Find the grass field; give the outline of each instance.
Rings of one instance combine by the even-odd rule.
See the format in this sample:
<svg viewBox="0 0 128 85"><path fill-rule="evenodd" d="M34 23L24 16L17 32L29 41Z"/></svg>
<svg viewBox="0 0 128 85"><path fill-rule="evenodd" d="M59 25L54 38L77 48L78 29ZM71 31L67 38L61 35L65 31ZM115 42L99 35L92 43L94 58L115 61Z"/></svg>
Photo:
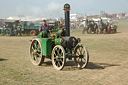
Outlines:
<svg viewBox="0 0 128 85"><path fill-rule="evenodd" d="M44 64L41 66L33 66L30 60L29 53L29 40L33 38L30 36L18 37L14 37L0 36L0 85L127 85L128 83L128 20L122 20L117 24L118 28L118 33L114 34L82 34L81 31L83 30L72 30L70 35L75 36L81 38L82 42L87 48L89 52L90 56L89 64L88 64L87 68L83 69L78 69L74 67L74 62L70 61L67 62L66 65L62 71L58 71L54 69L52 65L51 60L47 59L46 59Z"/></svg>

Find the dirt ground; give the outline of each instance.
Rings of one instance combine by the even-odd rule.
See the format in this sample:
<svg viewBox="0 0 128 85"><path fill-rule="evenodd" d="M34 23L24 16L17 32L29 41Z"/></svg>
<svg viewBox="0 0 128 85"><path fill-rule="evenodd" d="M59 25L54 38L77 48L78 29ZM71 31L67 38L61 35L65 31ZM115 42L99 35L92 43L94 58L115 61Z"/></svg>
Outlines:
<svg viewBox="0 0 128 85"><path fill-rule="evenodd" d="M88 64L87 68L83 69L78 69L74 67L74 61L67 61L66 65L62 71L58 71L53 68L51 60L47 59L45 61L43 65L41 66L35 66L31 63L29 53L29 40L34 38L30 36L18 37L0 36L0 85L127 85L128 83L128 20L125 21L127 23L123 24L122 24L124 21L120 22L118 27L118 33L114 34L83 34L82 35L81 30L72 30L70 35L75 36L81 38L82 42L87 48L89 52L90 56L89 64Z"/></svg>

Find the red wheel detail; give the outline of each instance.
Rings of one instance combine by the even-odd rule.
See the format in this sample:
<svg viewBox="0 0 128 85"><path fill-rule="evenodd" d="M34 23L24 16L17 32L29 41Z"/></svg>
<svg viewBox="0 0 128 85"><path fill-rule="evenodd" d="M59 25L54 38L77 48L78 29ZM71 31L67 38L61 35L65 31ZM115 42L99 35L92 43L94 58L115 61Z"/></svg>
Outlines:
<svg viewBox="0 0 128 85"><path fill-rule="evenodd" d="M35 36L36 32L35 30L32 30L30 33L31 36Z"/></svg>
<svg viewBox="0 0 128 85"><path fill-rule="evenodd" d="M97 34L99 34L99 30L97 28Z"/></svg>

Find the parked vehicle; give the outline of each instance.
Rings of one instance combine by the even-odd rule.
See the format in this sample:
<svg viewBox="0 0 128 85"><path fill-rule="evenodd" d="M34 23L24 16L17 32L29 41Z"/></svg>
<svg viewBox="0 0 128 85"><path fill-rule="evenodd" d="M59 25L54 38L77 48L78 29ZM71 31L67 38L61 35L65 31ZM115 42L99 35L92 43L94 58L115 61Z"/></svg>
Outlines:
<svg viewBox="0 0 128 85"><path fill-rule="evenodd" d="M87 33L93 33L91 32L96 33L97 33L98 27L97 22L96 24L93 20L89 20L87 24Z"/></svg>

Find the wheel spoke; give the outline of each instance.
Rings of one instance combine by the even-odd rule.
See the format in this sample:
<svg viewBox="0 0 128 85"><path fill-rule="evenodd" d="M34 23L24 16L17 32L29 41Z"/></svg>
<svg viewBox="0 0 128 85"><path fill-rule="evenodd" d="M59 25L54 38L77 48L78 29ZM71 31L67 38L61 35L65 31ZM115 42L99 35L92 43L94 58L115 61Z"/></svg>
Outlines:
<svg viewBox="0 0 128 85"><path fill-rule="evenodd" d="M38 41L35 41L36 46L38 43Z"/></svg>
<svg viewBox="0 0 128 85"><path fill-rule="evenodd" d="M59 56L59 54L58 50L56 51L58 56Z"/></svg>
<svg viewBox="0 0 128 85"><path fill-rule="evenodd" d="M61 56L63 56L63 53L61 53Z"/></svg>
<svg viewBox="0 0 128 85"><path fill-rule="evenodd" d="M59 49L58 53L59 51L59 57L61 57L61 49Z"/></svg>
<svg viewBox="0 0 128 85"><path fill-rule="evenodd" d="M83 55L85 55L85 51L84 50Z"/></svg>
<svg viewBox="0 0 128 85"><path fill-rule="evenodd" d="M33 43L32 47L35 51L36 48L35 43L34 45Z"/></svg>
<svg viewBox="0 0 128 85"><path fill-rule="evenodd" d="M35 55L32 51L32 57L35 61Z"/></svg>
<svg viewBox="0 0 128 85"><path fill-rule="evenodd" d="M86 60L83 56L83 61L84 59L86 63Z"/></svg>
<svg viewBox="0 0 128 85"><path fill-rule="evenodd" d="M57 67L59 67L59 62L57 62Z"/></svg>
<svg viewBox="0 0 128 85"><path fill-rule="evenodd" d="M61 60L60 58L60 62L63 64L62 58Z"/></svg>
<svg viewBox="0 0 128 85"><path fill-rule="evenodd" d="M77 52L79 51L76 51L76 55L77 53L79 57L80 54Z"/></svg>
<svg viewBox="0 0 128 85"><path fill-rule="evenodd" d="M81 49L82 51L81 45L79 48L80 53L81 55Z"/></svg>
<svg viewBox="0 0 128 85"><path fill-rule="evenodd" d="M36 47L35 44L33 44L33 48L35 51Z"/></svg>
<svg viewBox="0 0 128 85"><path fill-rule="evenodd" d="M81 60L80 64L82 65L83 64L82 57Z"/></svg>
<svg viewBox="0 0 128 85"><path fill-rule="evenodd" d="M35 50L33 46L32 44L32 50Z"/></svg>
<svg viewBox="0 0 128 85"><path fill-rule="evenodd" d="M79 69L81 67L79 63L77 65Z"/></svg>
<svg viewBox="0 0 128 85"><path fill-rule="evenodd" d="M37 50L38 53L41 53L41 50Z"/></svg>
<svg viewBox="0 0 128 85"><path fill-rule="evenodd" d="M57 61L55 59L54 61L55 65L57 65Z"/></svg>
<svg viewBox="0 0 128 85"><path fill-rule="evenodd" d="M80 55L81 54L80 47L78 48L79 50Z"/></svg>
<svg viewBox="0 0 128 85"><path fill-rule="evenodd" d="M57 55L60 57L61 57L61 53L60 55L59 51L57 51Z"/></svg>
<svg viewBox="0 0 128 85"><path fill-rule="evenodd" d="M56 57L54 55L54 60L56 60Z"/></svg>
<svg viewBox="0 0 128 85"><path fill-rule="evenodd" d="M34 45L35 49L37 49L37 47L36 43L32 44Z"/></svg>
<svg viewBox="0 0 128 85"><path fill-rule="evenodd" d="M35 54L38 55L40 58L41 56L41 54L37 53Z"/></svg>
<svg viewBox="0 0 128 85"><path fill-rule="evenodd" d="M58 61L59 68L61 66L60 62Z"/></svg>
<svg viewBox="0 0 128 85"><path fill-rule="evenodd" d="M78 63L79 61L80 57L79 59L78 57Z"/></svg>
<svg viewBox="0 0 128 85"><path fill-rule="evenodd" d="M35 61L37 61L37 57L35 55L33 56Z"/></svg>
<svg viewBox="0 0 128 85"><path fill-rule="evenodd" d="M54 52L54 56L57 56L56 51Z"/></svg>
<svg viewBox="0 0 128 85"><path fill-rule="evenodd" d="M85 48L81 47L81 53L83 56L84 49Z"/></svg>
<svg viewBox="0 0 128 85"><path fill-rule="evenodd" d="M80 54L82 54L82 47L80 47Z"/></svg>
<svg viewBox="0 0 128 85"><path fill-rule="evenodd" d="M83 62L82 59L81 57L81 62Z"/></svg>
<svg viewBox="0 0 128 85"><path fill-rule="evenodd" d="M40 58L37 58L36 56L36 62L39 62Z"/></svg>
<svg viewBox="0 0 128 85"><path fill-rule="evenodd" d="M37 46L37 51L39 52L40 51L41 52L40 46Z"/></svg>

